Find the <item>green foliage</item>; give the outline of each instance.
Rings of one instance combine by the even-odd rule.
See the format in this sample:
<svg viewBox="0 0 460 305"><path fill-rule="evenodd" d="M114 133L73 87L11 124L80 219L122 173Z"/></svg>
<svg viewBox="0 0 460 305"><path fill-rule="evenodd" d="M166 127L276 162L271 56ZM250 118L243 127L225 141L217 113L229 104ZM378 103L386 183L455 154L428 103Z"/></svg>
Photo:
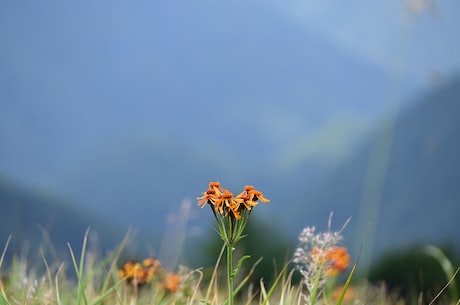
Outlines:
<svg viewBox="0 0 460 305"><path fill-rule="evenodd" d="M381 258L372 268L369 275L369 280L375 283L384 282L391 291L408 300L422 297L425 303L429 303L444 286L448 283L449 279L441 266L439 261L432 256L426 253L422 247L413 247L402 250L396 250L388 253ZM455 261L453 250L445 246L443 250L451 260ZM444 295L441 303L446 301L447 295ZM459 282L458 277L455 281Z"/></svg>

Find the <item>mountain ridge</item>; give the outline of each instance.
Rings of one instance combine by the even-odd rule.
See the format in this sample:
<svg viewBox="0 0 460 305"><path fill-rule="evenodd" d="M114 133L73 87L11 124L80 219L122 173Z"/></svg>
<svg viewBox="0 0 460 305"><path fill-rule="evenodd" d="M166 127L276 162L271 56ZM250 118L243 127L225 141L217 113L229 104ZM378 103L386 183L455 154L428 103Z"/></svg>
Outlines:
<svg viewBox="0 0 460 305"><path fill-rule="evenodd" d="M338 225L348 217L353 217L346 231L347 243L358 249L366 234L370 253L377 254L389 247L403 247L413 243L438 243L448 242L460 246L460 240L456 233L460 227L456 218L460 213L460 191L457 186L460 179L460 147L457 140L460 129L460 77L455 80L422 97L394 119L380 123L374 132L351 157L320 180L312 184L296 198L290 198L294 203L287 209L284 223L290 223L291 235L307 224L324 224L330 212L334 212ZM385 139L381 137L391 136L391 146L388 150L388 158L375 159L375 150ZM377 178L369 176L372 167L382 170ZM366 195L371 189L378 190L372 195ZM372 160L381 164L371 164Z"/></svg>

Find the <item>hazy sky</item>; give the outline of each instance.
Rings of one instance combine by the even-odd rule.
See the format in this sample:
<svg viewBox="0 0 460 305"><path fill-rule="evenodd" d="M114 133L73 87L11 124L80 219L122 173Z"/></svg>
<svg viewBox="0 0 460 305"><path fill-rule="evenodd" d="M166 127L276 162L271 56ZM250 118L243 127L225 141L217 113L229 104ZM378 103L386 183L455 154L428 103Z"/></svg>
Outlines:
<svg viewBox="0 0 460 305"><path fill-rule="evenodd" d="M241 140L241 129L251 139L244 149L252 151L258 149L276 151L279 159L293 159L310 154L325 156L332 151L342 153L342 145L350 142L386 109L386 104L400 101L385 97L394 79L401 85L395 94L398 98L429 89L452 76L460 67L460 3L456 0L431 1L426 0L344 1L333 0L243 1L80 1L76 2L42 1L1 1L0 6L0 106L3 112L0 134L0 145L7 147L0 155L1 169L32 171L32 163L47 157L55 162L103 143L108 137L117 137L131 129L146 130L159 129L187 135L192 132L215 148L228 140L233 143ZM236 153L237 145L228 148L229 154Z"/></svg>
<svg viewBox="0 0 460 305"><path fill-rule="evenodd" d="M284 11L292 21L314 30L335 44L359 55L381 66L390 67L401 57L405 67L405 72L419 80L426 78L432 70L449 75L454 72L458 72L460 65L460 21L458 17L460 11L460 2L453 0L432 1L428 0L400 0L378 1L354 0L355 1L321 0L306 1L300 0L291 0L278 5L279 9Z"/></svg>

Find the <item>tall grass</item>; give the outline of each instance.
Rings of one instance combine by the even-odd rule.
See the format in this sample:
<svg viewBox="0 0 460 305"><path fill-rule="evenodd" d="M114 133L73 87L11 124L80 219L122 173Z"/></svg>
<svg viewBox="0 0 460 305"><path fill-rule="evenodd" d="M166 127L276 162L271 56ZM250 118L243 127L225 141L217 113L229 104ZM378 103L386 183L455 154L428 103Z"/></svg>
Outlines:
<svg viewBox="0 0 460 305"><path fill-rule="evenodd" d="M108 304L130 305L139 304L157 304L161 305L178 304L190 305L195 304L221 305L226 303L227 297L226 284L221 280L226 278L219 274L222 252L212 270L210 280L204 282L203 269L192 270L182 267L175 271L181 279L177 290L171 291L166 288L160 275L144 285L136 286L119 276L118 270L122 264L119 257L129 240L123 240L120 246L102 258L95 250L87 248L88 232L87 230L80 250L69 244L69 255L61 261L48 262L43 254L41 256L42 264L30 265L28 260L23 257L14 256L9 263L6 260L10 237L6 242L0 257L0 305L35 304L83 304L87 305ZM235 287L235 304L260 305L287 305L308 303L303 296L307 291L303 283L298 283L293 280L293 274L297 271L287 262L279 272L273 285L267 288L262 278L258 287L247 284L260 261L259 259ZM353 276L358 264L354 264L344 284L332 281L323 294L318 294L315 303L320 304L378 304L382 305L419 304L416 300L407 301L399 300L387 293L384 287L375 287L364 281L353 283ZM451 275L444 290L449 290L458 271ZM459 300L451 299L451 304L459 304ZM432 303L437 304L435 298Z"/></svg>
<svg viewBox="0 0 460 305"><path fill-rule="evenodd" d="M219 274L220 256L215 263L210 280L204 282L203 269L190 270L183 266L176 271L181 279L177 291L168 291L160 279L153 278L150 283L136 287L117 275L120 264L120 254L128 241L123 241L120 246L105 257L100 257L91 249L87 249L88 231L84 237L80 252L69 244L69 256L61 261L48 262L43 255L41 265L29 265L28 260L22 257L14 257L7 265L5 260L10 238L6 241L0 260L0 271L2 275L0 282L0 305L35 304L83 304L87 305L108 304L130 305L139 304L182 304L186 305L199 304L220 305L225 304L227 297L226 283L221 280L226 277ZM286 263L279 272L273 285L267 288L262 278L258 287L248 285L259 259L235 287L235 304L243 304L252 305L259 304L274 305L308 304L303 297L306 292L304 285L293 281L293 273L298 272ZM315 304L420 304L415 300L399 300L387 293L384 287L376 287L364 281L353 283L352 276L358 266L354 264L344 285L338 282L327 288L327 293L318 296ZM457 273L454 272L444 290L449 290ZM458 300L452 299L450 304L459 304ZM437 304L437 299L433 299L432 304Z"/></svg>
<svg viewBox="0 0 460 305"><path fill-rule="evenodd" d="M424 305L422 299L403 300L389 293L384 286L373 286L365 280L355 281L354 276L359 265L357 261L348 269L349 257L344 247L337 247L342 238L341 233L347 223L337 232L331 230L332 214L330 215L327 232L315 232L315 227L306 227L299 236L299 245L294 254L276 271L273 283L267 286L263 278L254 278L262 257L258 258L250 268L240 268L248 256L241 256L235 267L226 260L224 255L230 243L224 243L214 265L206 268L191 269L184 266L178 266L173 270L167 270L161 266L161 262L152 257L140 262L134 260L122 261L127 245L131 242L128 234L113 251L104 255L88 246L89 228L84 234L81 246L68 244L68 254L64 257L54 254L51 261L45 255L47 249L41 249L37 260L21 253L8 256L9 247L12 237L8 237L1 252L0 261L0 305L67 305L134 305L138 304L179 305L227 305L231 304L258 305L348 305L366 304L371 305ZM430 246L425 249L426 253L437 259L446 276L446 284L433 299L430 304L439 304L460 305L456 280L460 268L455 268L440 249ZM243 238L243 228L235 234L228 227L218 231L221 235L229 233L232 238ZM347 272L342 282L336 275L341 272ZM231 275L231 287L227 285ZM298 276L302 280L294 280ZM46 243L49 248L53 245Z"/></svg>

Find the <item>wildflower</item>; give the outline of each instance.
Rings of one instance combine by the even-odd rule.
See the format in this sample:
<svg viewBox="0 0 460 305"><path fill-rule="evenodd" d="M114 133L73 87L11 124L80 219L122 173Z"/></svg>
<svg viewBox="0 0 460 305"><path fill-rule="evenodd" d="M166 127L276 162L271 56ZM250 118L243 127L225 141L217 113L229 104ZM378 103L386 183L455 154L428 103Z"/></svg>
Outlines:
<svg viewBox="0 0 460 305"><path fill-rule="evenodd" d="M324 250L316 247L312 249L312 250L310 255L315 264L324 265L326 273L330 276L334 276L345 271L348 267L350 262L350 257L345 247L333 247L327 250Z"/></svg>
<svg viewBox="0 0 460 305"><path fill-rule="evenodd" d="M259 200L265 203L270 202L260 191L256 191L254 187L249 185L244 188L243 192L235 196L229 191L221 187L220 183L216 181L209 183L209 188L204 192L202 196L197 198L198 206L203 207L206 205L210 205L219 227L219 233L226 243L233 244L242 237L242 232L246 224L249 214L247 211L251 211L253 207L257 205Z"/></svg>
<svg viewBox="0 0 460 305"><path fill-rule="evenodd" d="M147 268L152 268L157 269L161 265L160 261L153 257L149 257L149 258L143 260L143 266Z"/></svg>
<svg viewBox="0 0 460 305"><path fill-rule="evenodd" d="M141 263L134 260L130 260L125 263L122 268L118 270L118 275L122 278L126 278L127 282L131 284L136 287L143 285L150 282L153 278L156 271L160 266L160 262L151 256L150 258L146 259Z"/></svg>
<svg viewBox="0 0 460 305"><path fill-rule="evenodd" d="M229 215L237 220L241 220L241 212L245 210L251 211L252 207L256 206L259 200L265 203L269 202L269 200L265 198L261 192L255 190L253 186L246 186L243 192L235 197L231 192L221 187L220 182L210 182L208 190L204 192L202 197L197 197L198 205L203 208L206 204L211 205L217 213L225 216Z"/></svg>
<svg viewBox="0 0 460 305"><path fill-rule="evenodd" d="M197 197L198 206L204 207L206 205L210 205L218 226L218 232L225 244L227 251L227 274L229 297L228 304L233 305L233 280L236 275L238 268L234 272L232 260L232 253L237 242L244 237L243 232L249 218L250 213L259 200L265 203L270 201L265 198L261 192L255 190L253 186L245 186L244 191L235 197L230 191L222 188L219 182L210 182L208 190L204 192L202 197Z"/></svg>
<svg viewBox="0 0 460 305"><path fill-rule="evenodd" d="M202 207L203 208L206 204L215 205L215 203L222 195L222 190L219 182L211 182L210 181L208 191L204 192L202 197L197 198L198 202L198 205Z"/></svg>
<svg viewBox="0 0 460 305"><path fill-rule="evenodd" d="M326 271L330 276L334 276L345 271L348 267L350 263L350 257L345 247L334 247L326 252L325 257L328 266Z"/></svg>
<svg viewBox="0 0 460 305"><path fill-rule="evenodd" d="M224 190L224 192L217 199L214 203L215 209L217 211L221 214L227 213L229 211L233 208L234 208L233 198L233 194L227 190Z"/></svg>
<svg viewBox="0 0 460 305"><path fill-rule="evenodd" d="M168 273L163 281L163 286L167 291L171 292L175 292L179 289L180 281L180 277L179 275L174 273L170 273L169 275Z"/></svg>
<svg viewBox="0 0 460 305"><path fill-rule="evenodd" d="M252 207L256 206L258 202L257 201L259 200L265 203L269 202L269 200L264 197L262 193L256 190L255 190L253 186L248 185L247 187L246 185L244 191L239 194L238 194L236 198L242 200L242 202L244 206L247 210L251 210L253 208Z"/></svg>
<svg viewBox="0 0 460 305"><path fill-rule="evenodd" d="M346 248L335 246L344 239L341 234L348 222L348 220L339 231L331 232L331 227L332 213L328 225L328 231L324 233L315 233L315 227L308 227L304 228L299 237L299 245L294 254L293 262L295 263L297 268L303 277L303 281L309 293L309 297L304 295L307 304L314 304L318 295L322 290L329 277L344 271L349 265L350 258L347 252Z"/></svg>

